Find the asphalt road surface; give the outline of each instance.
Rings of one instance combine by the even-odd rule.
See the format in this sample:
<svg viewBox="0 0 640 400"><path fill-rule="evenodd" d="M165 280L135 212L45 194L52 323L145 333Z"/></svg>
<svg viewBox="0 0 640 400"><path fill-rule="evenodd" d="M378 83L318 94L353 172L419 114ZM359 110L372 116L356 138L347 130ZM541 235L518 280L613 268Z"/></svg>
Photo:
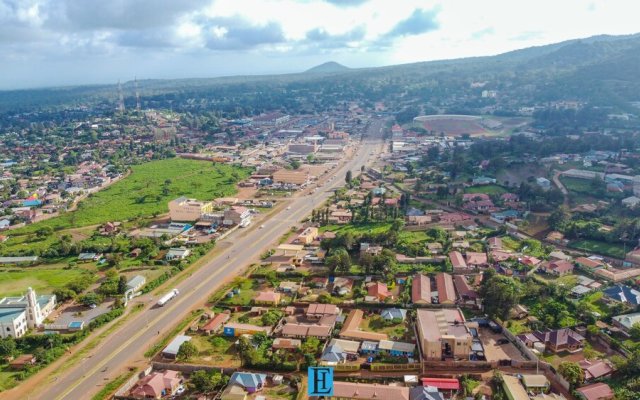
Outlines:
<svg viewBox="0 0 640 400"><path fill-rule="evenodd" d="M353 158L334 170L334 179L326 183L313 194L292 198L289 209L283 209L264 222L264 229L255 226L239 231L222 241L224 249L176 286L181 294L163 307L152 307L158 296L145 295L134 300L148 305L143 311L131 316L124 325L107 337L83 359L53 380L39 386L26 395L32 399L88 399L110 380L125 372L128 366L139 365L145 361L143 354L169 330L178 323L192 310L202 306L208 297L226 281L242 272L247 266L259 259L259 255L285 233L331 195L331 190L342 185L347 169L352 170L355 177L361 167L377 156L382 144L383 120L372 120L367 135ZM18 391L11 390L0 394L0 398L17 398Z"/></svg>

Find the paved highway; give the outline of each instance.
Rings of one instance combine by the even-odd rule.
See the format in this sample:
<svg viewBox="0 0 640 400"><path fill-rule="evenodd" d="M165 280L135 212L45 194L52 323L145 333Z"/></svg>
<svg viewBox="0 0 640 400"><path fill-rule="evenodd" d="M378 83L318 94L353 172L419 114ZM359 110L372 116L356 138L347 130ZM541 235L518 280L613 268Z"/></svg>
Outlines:
<svg viewBox="0 0 640 400"><path fill-rule="evenodd" d="M373 120L370 125L367 136L354 157L333 172L334 179L326 183L312 195L303 195L292 199L287 210L283 209L263 223L265 228L251 227L244 231L237 232L221 242L219 247L224 249L176 286L181 294L162 308L152 308L158 296L145 295L135 300L144 302L148 305L142 312L132 315L125 324L106 338L80 362L49 382L40 385L29 393L20 393L20 387L0 394L0 398L65 399L88 399L107 382L121 374L131 365L143 365L146 361L143 354L148 349L192 310L202 306L208 297L225 282L242 272L247 266L256 261L264 250L275 243L277 239L329 197L332 189L342 185L346 171L350 169L356 175L360 168L374 158L370 153L380 151L384 120ZM165 291L172 289L168 286Z"/></svg>

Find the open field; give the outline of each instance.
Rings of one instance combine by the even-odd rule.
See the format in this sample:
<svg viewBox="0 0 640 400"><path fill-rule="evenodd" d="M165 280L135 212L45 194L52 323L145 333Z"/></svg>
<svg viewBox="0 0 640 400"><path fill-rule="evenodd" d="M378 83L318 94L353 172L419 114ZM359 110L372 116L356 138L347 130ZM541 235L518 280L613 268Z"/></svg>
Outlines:
<svg viewBox="0 0 640 400"><path fill-rule="evenodd" d="M167 202L179 196L184 196L207 200L231 195L235 193L235 183L248 176L248 170L228 165L176 158L171 158L133 166L131 175L107 188L90 196L85 200L79 203L77 211L66 214L12 231L12 235L32 233L44 226L50 226L56 230L100 224L110 221L119 221L168 212Z"/></svg>
<svg viewBox="0 0 640 400"><path fill-rule="evenodd" d="M495 185L482 185L478 186L469 187L465 188L465 193L484 193L490 195L498 194L502 194L507 192L507 190L501 186Z"/></svg>
<svg viewBox="0 0 640 400"><path fill-rule="evenodd" d="M465 134L472 136L500 136L508 134L514 129L527 124L530 119L521 117L517 118L486 116L456 115L430 115L416 117L414 123L420 125L425 129L433 132L437 135L443 132L447 135L452 136L459 136Z"/></svg>
<svg viewBox="0 0 640 400"><path fill-rule="evenodd" d="M376 234L383 233L389 230L391 226L391 223L382 222L377 223L372 223L353 225L328 225L321 228L322 232L330 231L336 233L343 233L350 232L355 235L368 234Z"/></svg>
<svg viewBox="0 0 640 400"><path fill-rule="evenodd" d="M49 293L56 289L61 288L66 284L83 275L92 273L82 268L67 268L51 266L50 267L0 268L0 293L7 296L24 294L27 287L31 287L39 293Z"/></svg>
<svg viewBox="0 0 640 400"><path fill-rule="evenodd" d="M611 243L602 242L590 240L577 240L569 242L569 247L594 253L606 256L622 259L625 257L625 250L623 245Z"/></svg>
<svg viewBox="0 0 640 400"><path fill-rule="evenodd" d="M589 194L593 192L593 189L590 180L580 179L575 178L561 177L560 180L566 188L568 190L573 192L580 193Z"/></svg>
<svg viewBox="0 0 640 400"><path fill-rule="evenodd" d="M446 135L457 136L464 134L468 134L474 136L478 136L488 134L490 131L481 125L482 118L477 116L455 115L434 115L432 116L425 116L417 117L416 121L422 122L424 128L428 131L434 131L438 134L443 131Z"/></svg>

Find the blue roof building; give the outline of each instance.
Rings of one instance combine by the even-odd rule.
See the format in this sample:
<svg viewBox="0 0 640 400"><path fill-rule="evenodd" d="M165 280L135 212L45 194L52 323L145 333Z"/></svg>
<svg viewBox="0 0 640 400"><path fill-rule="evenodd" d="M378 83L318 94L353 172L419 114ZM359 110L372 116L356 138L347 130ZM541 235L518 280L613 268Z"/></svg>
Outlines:
<svg viewBox="0 0 640 400"><path fill-rule="evenodd" d="M326 362L333 363L340 363L346 360L346 355L340 345L334 344L328 346L325 350L321 357L321 360Z"/></svg>
<svg viewBox="0 0 640 400"><path fill-rule="evenodd" d="M604 294L611 299L619 302L631 304L636 306L640 304L640 292L632 288L625 285L615 285L603 291Z"/></svg>
<svg viewBox="0 0 640 400"><path fill-rule="evenodd" d="M243 388L249 393L253 393L262 389L266 383L267 375L265 374L242 372L234 372L229 381L229 386L235 385L239 386Z"/></svg>
<svg viewBox="0 0 640 400"><path fill-rule="evenodd" d="M404 309L393 308L389 308L384 310L381 312L381 317L386 320L400 319L403 321L405 320L407 311Z"/></svg>

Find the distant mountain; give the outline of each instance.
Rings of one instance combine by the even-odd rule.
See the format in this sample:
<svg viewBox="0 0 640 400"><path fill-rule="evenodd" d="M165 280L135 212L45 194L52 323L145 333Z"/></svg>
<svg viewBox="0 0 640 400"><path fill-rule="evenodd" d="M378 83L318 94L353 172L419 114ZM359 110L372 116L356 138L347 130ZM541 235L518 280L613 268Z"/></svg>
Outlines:
<svg viewBox="0 0 640 400"><path fill-rule="evenodd" d="M498 55L422 62L371 68L349 68L336 62L327 62L300 73L277 75L232 76L213 78L176 79L168 80L157 79L137 81L143 102L147 107L180 109L182 100L186 111L195 107L191 99L206 99L203 106L236 109L237 103L243 103L254 113L283 107L292 112L297 111L312 112L326 108L339 101L364 101L369 107L373 102L393 100L436 104L454 95L460 100L455 108L446 108L448 112L461 113L487 106L489 102L479 97L482 89L474 88L473 82L485 82L484 90L498 90L502 99L509 99L515 109L523 105L533 105L551 101L570 100L587 102L594 106L606 107L636 113L629 102L640 101L640 34L620 36L601 35L512 51ZM108 109L114 109L117 96L117 85L103 85L29 90L0 91L0 113L7 111L27 112L37 108L64 105L99 104ZM122 84L128 109L135 105L133 81Z"/></svg>
<svg viewBox="0 0 640 400"><path fill-rule="evenodd" d="M350 68L336 62L330 61L319 65L309 69L303 73L333 73L344 72L350 70Z"/></svg>

